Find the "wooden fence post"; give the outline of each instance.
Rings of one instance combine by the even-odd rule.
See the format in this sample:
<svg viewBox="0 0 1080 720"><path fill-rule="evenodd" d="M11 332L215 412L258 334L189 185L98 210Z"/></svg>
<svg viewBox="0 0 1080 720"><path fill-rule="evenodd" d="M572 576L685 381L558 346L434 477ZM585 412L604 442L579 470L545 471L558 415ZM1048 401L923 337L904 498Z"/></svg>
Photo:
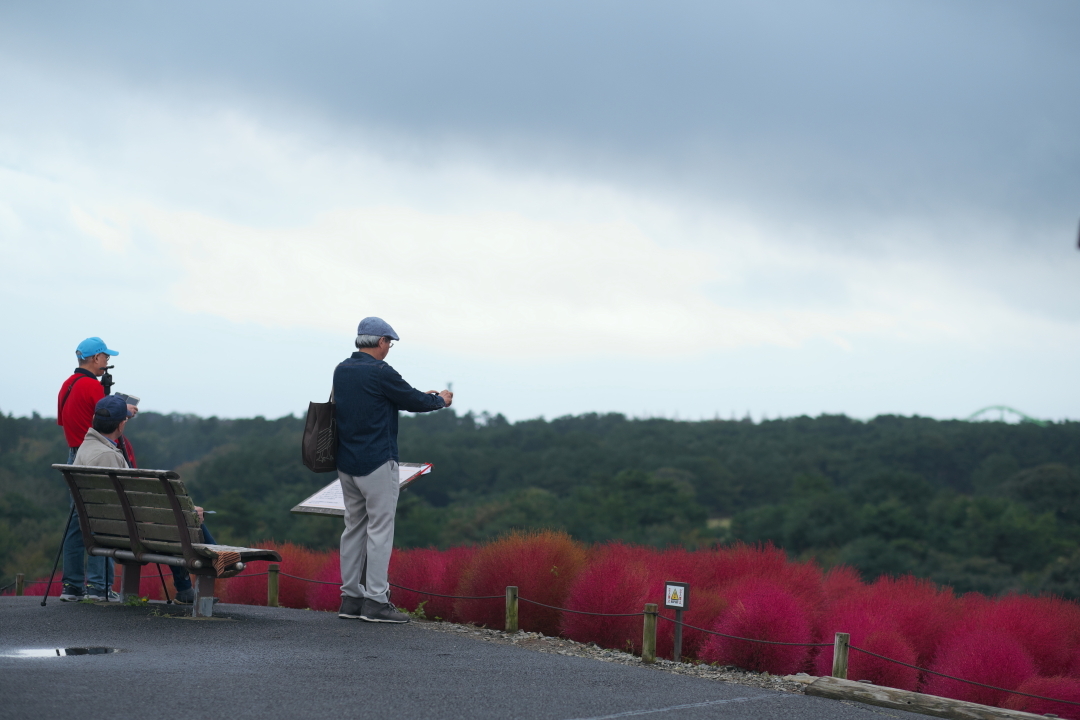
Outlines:
<svg viewBox="0 0 1080 720"><path fill-rule="evenodd" d="M16 577L15 586L15 592L16 596L23 596L25 589L25 577L23 573L19 573L14 577Z"/></svg>
<svg viewBox="0 0 1080 720"><path fill-rule="evenodd" d="M279 607L279 572L280 566L277 564L269 564L268 571L267 600L268 607Z"/></svg>
<svg viewBox="0 0 1080 720"><path fill-rule="evenodd" d="M509 633L519 632L519 616L518 611L519 607L518 600L518 587L514 586L506 586L505 615L505 631Z"/></svg>
<svg viewBox="0 0 1080 720"><path fill-rule="evenodd" d="M835 636L833 656L832 676L838 678L847 679L848 673L848 663L850 635L847 633L837 632Z"/></svg>
<svg viewBox="0 0 1080 720"><path fill-rule="evenodd" d="M641 658L643 663L654 663L656 659L656 628L657 624L658 608L657 604L647 603L644 609L643 637Z"/></svg>

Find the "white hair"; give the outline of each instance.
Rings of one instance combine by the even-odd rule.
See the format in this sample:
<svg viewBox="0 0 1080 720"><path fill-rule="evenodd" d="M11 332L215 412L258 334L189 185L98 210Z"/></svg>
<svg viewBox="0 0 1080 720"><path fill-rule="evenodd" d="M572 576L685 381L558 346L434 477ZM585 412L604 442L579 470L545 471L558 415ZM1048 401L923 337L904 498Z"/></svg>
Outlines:
<svg viewBox="0 0 1080 720"><path fill-rule="evenodd" d="M379 342L383 337L378 335L358 335L355 341L355 345L357 349L376 347L378 346Z"/></svg>

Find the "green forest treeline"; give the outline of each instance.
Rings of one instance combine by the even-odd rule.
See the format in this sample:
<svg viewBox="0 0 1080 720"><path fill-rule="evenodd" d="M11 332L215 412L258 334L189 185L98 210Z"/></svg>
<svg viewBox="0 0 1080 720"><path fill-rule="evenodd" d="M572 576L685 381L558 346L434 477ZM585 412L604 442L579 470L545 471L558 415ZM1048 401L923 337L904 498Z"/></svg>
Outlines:
<svg viewBox="0 0 1080 720"><path fill-rule="evenodd" d="M843 416L802 417L761 422L633 420L612 413L509 423L501 416L460 416L448 411L401 418L400 448L403 461L434 462L435 472L415 482L400 498L396 546L447 546L482 541L514 528L561 528L585 542L619 539L634 543L699 547L737 540L772 541L796 558L815 558L823 565L850 564L869 578L882 574L912 573L963 590L995 594L1015 590L1080 597L1080 423L1032 424L978 423L884 416L863 423ZM218 512L208 521L220 543L249 544L268 538L322 548L335 546L342 527L340 518L290 514L289 509L333 478L308 472L299 460L300 418L222 420L147 413L130 422L127 430L142 467L178 469L197 502ZM12 581L14 574L47 575L69 505L61 476L49 466L66 459L63 437L53 418L0 416L0 587Z"/></svg>

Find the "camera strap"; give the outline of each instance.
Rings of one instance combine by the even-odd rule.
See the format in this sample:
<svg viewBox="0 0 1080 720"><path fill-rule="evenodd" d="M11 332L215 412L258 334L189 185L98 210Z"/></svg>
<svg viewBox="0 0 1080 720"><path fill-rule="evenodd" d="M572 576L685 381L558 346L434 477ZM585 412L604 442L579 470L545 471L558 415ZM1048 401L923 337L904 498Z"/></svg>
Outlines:
<svg viewBox="0 0 1080 720"><path fill-rule="evenodd" d="M74 387L78 381L85 377L95 379L97 377L82 368L77 368L74 374L78 376L70 384L59 405L59 412L61 419L64 407Z"/></svg>

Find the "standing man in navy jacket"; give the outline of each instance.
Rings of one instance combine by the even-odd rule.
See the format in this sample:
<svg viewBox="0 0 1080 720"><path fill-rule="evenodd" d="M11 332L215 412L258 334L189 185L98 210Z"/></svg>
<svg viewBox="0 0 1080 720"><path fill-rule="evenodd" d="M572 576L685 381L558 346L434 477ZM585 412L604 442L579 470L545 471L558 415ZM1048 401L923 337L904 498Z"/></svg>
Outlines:
<svg viewBox="0 0 1080 720"><path fill-rule="evenodd" d="M448 390L422 392L410 386L385 360L390 349L399 338L389 324L377 317L367 317L359 323L355 344L358 350L335 368L333 386L338 439L337 466L345 503L345 526L340 545L342 588L341 618L357 618L371 622L408 623L408 616L397 611L389 601L388 567L392 549L399 485L397 433L398 429L398 411L428 412L451 406L453 394Z"/></svg>

